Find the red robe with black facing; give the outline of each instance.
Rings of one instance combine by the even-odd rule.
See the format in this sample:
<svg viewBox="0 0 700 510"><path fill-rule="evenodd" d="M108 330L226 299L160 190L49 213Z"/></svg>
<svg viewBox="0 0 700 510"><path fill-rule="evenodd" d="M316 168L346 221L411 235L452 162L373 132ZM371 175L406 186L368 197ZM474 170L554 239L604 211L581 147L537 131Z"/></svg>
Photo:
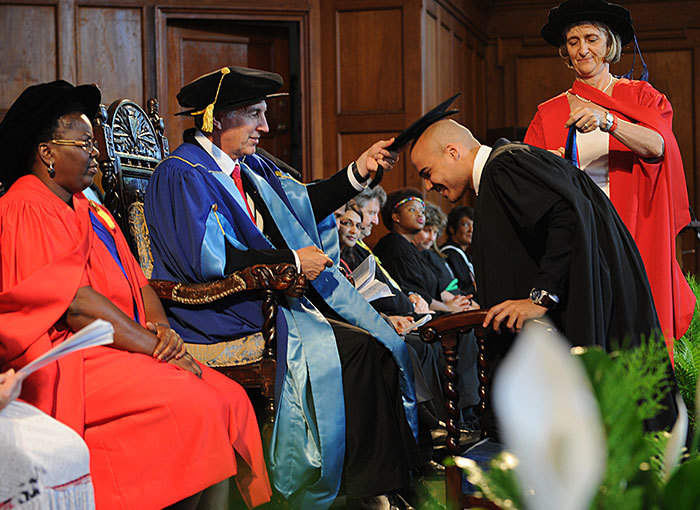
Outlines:
<svg viewBox="0 0 700 510"><path fill-rule="evenodd" d="M612 97L576 80L570 92L592 101L610 111L621 119L636 123L659 133L664 138L665 150L662 160L657 163L646 163L614 137L610 135L609 150L609 168L610 198L620 216L636 242L645 266L661 326L665 336L668 350L673 362L673 340L682 336L690 325L695 305L695 296L686 281L676 258L675 237L690 220L688 195L680 152L672 128L672 108L666 97L646 82L621 79L613 86ZM538 110L527 131L525 143L547 149L557 149L565 146L568 130L565 125L570 113L567 94L563 93L539 105Z"/></svg>
<svg viewBox="0 0 700 510"><path fill-rule="evenodd" d="M98 509L156 509L172 504L234 474L246 503L251 507L268 501L271 493L255 414L242 387L215 371L202 366L202 379L171 364L161 363L149 356L104 346L73 353L31 375L24 383L21 397L81 433L89 446L91 471ZM143 326L145 315L141 289L148 283L109 212L78 194L73 196L73 209L57 197L33 174L19 179L0 200L0 370L17 369L70 336L62 318L79 288L88 285L133 318L135 306ZM94 231L90 219L90 209L113 235L127 278Z"/></svg>

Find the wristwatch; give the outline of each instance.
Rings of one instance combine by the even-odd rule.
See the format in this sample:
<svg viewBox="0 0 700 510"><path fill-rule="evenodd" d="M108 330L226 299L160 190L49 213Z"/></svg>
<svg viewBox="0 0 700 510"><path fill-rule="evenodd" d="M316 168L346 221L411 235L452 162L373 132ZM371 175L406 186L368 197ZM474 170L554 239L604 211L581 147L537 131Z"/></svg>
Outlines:
<svg viewBox="0 0 700 510"><path fill-rule="evenodd" d="M530 292L529 298L534 304L545 307L550 310L554 308L559 302L559 298L558 296L543 289L533 288Z"/></svg>
<svg viewBox="0 0 700 510"><path fill-rule="evenodd" d="M604 132L609 132L610 128L613 126L615 119L612 113L608 111L605 117L605 125L600 125L600 130Z"/></svg>

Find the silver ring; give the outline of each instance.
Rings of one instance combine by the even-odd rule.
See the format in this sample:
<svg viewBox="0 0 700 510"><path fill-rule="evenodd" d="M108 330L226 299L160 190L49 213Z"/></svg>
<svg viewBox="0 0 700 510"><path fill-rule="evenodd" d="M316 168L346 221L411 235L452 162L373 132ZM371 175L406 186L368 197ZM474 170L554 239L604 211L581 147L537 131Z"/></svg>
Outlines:
<svg viewBox="0 0 700 510"><path fill-rule="evenodd" d="M588 127L588 123L585 123L583 127L585 129L589 128Z"/></svg>

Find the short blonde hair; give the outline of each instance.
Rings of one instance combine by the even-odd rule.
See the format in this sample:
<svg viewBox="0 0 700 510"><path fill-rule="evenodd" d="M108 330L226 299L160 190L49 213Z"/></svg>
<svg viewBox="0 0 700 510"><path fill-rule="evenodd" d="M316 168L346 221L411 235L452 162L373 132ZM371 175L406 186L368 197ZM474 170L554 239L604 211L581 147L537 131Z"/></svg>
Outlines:
<svg viewBox="0 0 700 510"><path fill-rule="evenodd" d="M622 45L620 36L614 32L604 23L597 21L580 21L566 27L563 33L564 37L564 41L559 48L559 56L566 60L568 68L574 68L568 54L567 47L567 41L566 34L573 28L580 25L589 24L595 27L599 30L606 36L607 52L604 58L606 62L612 64L616 63L620 60L622 52Z"/></svg>

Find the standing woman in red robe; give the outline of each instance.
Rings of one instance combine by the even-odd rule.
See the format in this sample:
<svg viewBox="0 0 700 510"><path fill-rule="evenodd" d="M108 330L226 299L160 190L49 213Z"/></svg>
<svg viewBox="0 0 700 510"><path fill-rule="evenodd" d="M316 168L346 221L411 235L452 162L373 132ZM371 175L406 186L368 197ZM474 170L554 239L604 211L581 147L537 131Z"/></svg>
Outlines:
<svg viewBox="0 0 700 510"><path fill-rule="evenodd" d="M690 220L688 197L681 157L672 129L672 108L666 97L646 82L614 77L608 67L619 60L623 46L635 38L630 12L621 6L601 0L567 0L550 10L547 24L540 30L544 39L557 48L576 76L571 89L541 104L527 131L525 142L563 155L570 126L576 128L575 163L606 192L635 240L643 259L669 354L673 361L673 340L682 336L688 327L694 311L695 299L676 260L675 237Z"/></svg>
<svg viewBox="0 0 700 510"><path fill-rule="evenodd" d="M97 508L154 509L172 505L176 508L196 508L212 495L226 498L227 479L234 474L244 501L251 507L269 501L270 490L257 423L251 404L241 386L194 361L185 349L181 338L171 329L158 298L148 284L111 215L102 207L86 199L82 193L97 172L97 151L90 121L99 106L100 92L95 85L74 86L61 80L27 88L17 99L0 124L1 180L9 189L0 200L0 371L21 367L96 318L106 319L114 326L114 344L72 354L28 377L20 397L65 423L82 435L88 446Z"/></svg>

